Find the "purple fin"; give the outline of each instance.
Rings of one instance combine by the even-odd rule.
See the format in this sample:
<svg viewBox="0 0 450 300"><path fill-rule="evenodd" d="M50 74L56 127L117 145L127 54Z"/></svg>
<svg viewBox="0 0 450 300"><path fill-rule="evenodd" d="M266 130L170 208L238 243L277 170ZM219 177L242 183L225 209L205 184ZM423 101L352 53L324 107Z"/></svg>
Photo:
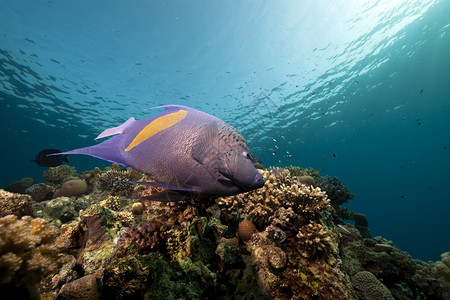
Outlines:
<svg viewBox="0 0 450 300"><path fill-rule="evenodd" d="M146 182L126 181L122 181L120 182L125 182L142 185L165 189L170 190L184 192L190 192L199 193L201 192L201 188L193 186L191 187L181 187L168 184L160 182Z"/></svg>
<svg viewBox="0 0 450 300"><path fill-rule="evenodd" d="M128 167L132 166L127 165L118 147L115 146L116 142L115 140L117 137L112 138L99 144L92 146L76 149L66 152L58 153L58 155L71 154L80 154L87 155L105 160L111 162L119 164Z"/></svg>
<svg viewBox="0 0 450 300"><path fill-rule="evenodd" d="M105 130L96 137L95 140L113 135L120 134L122 134L126 128L135 122L137 121L132 117L131 116L128 120L119 126L110 128Z"/></svg>
<svg viewBox="0 0 450 300"><path fill-rule="evenodd" d="M161 192L151 196L141 197L133 197L134 199L138 199L151 201L162 202L171 202L188 201L192 199L190 193L183 192L179 192L168 190Z"/></svg>

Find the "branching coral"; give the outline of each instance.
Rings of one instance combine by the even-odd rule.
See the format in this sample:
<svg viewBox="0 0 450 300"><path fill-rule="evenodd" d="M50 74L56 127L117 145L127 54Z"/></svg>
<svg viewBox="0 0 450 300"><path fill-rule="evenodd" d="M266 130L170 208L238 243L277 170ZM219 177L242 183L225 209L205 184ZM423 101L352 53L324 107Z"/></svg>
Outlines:
<svg viewBox="0 0 450 300"><path fill-rule="evenodd" d="M354 198L354 195L350 193L349 189L345 186L342 185L339 179L335 177L333 178L328 177L324 179L323 178L318 182L316 181L321 190L325 191L329 198L332 206L338 206Z"/></svg>
<svg viewBox="0 0 450 300"><path fill-rule="evenodd" d="M40 218L33 218L29 216L25 216L20 219L13 215L8 215L0 219L0 283L12 283L16 285L33 285L38 283L43 277L55 272L65 262L65 255L60 253L68 247L68 241L64 236L60 235L60 231L45 220Z"/></svg>
<svg viewBox="0 0 450 300"><path fill-rule="evenodd" d="M288 208L292 208L293 212L300 214L309 219L315 218L319 214L330 204L326 194L318 188L302 184L297 178L291 177L288 170L282 170L284 171L272 174L268 171L261 171L266 182L265 186L257 190L243 194L218 199L217 203L222 207L227 208L229 212L237 211L246 214L251 221L259 228L265 228L269 223L269 218L281 207Z"/></svg>
<svg viewBox="0 0 450 300"><path fill-rule="evenodd" d="M329 246L330 239L327 234L322 225L312 220L310 223L300 228L296 236L300 243L303 247L302 254L305 256L313 256L319 252L325 251L326 247Z"/></svg>

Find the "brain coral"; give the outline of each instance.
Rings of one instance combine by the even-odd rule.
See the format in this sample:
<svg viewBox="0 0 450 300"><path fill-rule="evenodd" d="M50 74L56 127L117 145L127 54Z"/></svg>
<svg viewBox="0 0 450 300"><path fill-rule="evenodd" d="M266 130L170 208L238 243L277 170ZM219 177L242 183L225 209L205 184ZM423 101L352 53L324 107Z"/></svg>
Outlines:
<svg viewBox="0 0 450 300"><path fill-rule="evenodd" d="M379 281L371 272L365 271L361 271L354 275L352 279L353 286L360 294L361 299L368 300L393 300L394 298L388 288Z"/></svg>
<svg viewBox="0 0 450 300"><path fill-rule="evenodd" d="M58 197L63 196L67 197L76 196L86 193L87 189L87 185L85 181L80 179L72 179L74 180L69 180L63 183L63 184L60 189L58 189L54 194L54 198Z"/></svg>
<svg viewBox="0 0 450 300"><path fill-rule="evenodd" d="M254 224L250 221L248 220L244 220L240 222L238 226L238 234L241 239L241 240L245 242L249 240L254 233L256 232L256 228Z"/></svg>
<svg viewBox="0 0 450 300"><path fill-rule="evenodd" d="M57 271L60 266L65 262L65 255L61 253L68 245L68 241L64 236L60 235L59 229L51 225L44 219L25 216L20 219L13 215L8 215L0 219L0 284L11 283L15 285L34 285L41 281L42 278Z"/></svg>

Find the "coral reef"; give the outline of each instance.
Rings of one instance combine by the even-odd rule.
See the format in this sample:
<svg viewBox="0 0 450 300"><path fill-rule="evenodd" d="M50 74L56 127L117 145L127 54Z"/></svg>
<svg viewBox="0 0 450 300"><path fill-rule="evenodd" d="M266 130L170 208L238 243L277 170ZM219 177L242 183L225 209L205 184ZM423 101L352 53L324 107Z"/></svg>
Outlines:
<svg viewBox="0 0 450 300"><path fill-rule="evenodd" d="M9 284L13 286L31 286L40 282L43 277L56 272L61 265L65 262L66 256L60 252L66 249L68 245L68 241L64 236L60 235L60 230L51 225L44 219L25 216L20 219L13 215L8 215L0 219L0 284Z"/></svg>
<svg viewBox="0 0 450 300"><path fill-rule="evenodd" d="M43 210L43 212L55 220L60 220L63 224L73 219L77 215L75 210L75 206L73 202L70 198L64 197L58 197L46 203L46 205Z"/></svg>
<svg viewBox="0 0 450 300"><path fill-rule="evenodd" d="M96 300L99 298L97 288L97 283L95 275L87 275L83 277L67 284L63 285L56 298L56 300L70 300L75 299L92 300Z"/></svg>
<svg viewBox="0 0 450 300"><path fill-rule="evenodd" d="M0 217L3 217L7 215L15 215L21 217L27 215L34 216L33 201L29 195L24 195L8 192L4 190L0 189Z"/></svg>
<svg viewBox="0 0 450 300"><path fill-rule="evenodd" d="M269 218L274 215L278 208L291 208L294 212L302 215L306 218L313 218L328 207L329 201L326 194L318 188L302 184L296 177L291 177L288 169L286 169L281 172L271 173L268 171L262 171L263 178L266 180L266 185L260 189L243 194L218 199L217 202L221 208L225 208L231 213L236 213L247 215L249 220L253 222L257 228L262 229L269 225Z"/></svg>
<svg viewBox="0 0 450 300"><path fill-rule="evenodd" d="M87 192L87 185L85 181L80 179L73 179L71 180L66 181L62 184L61 188L55 191L54 195L55 199L57 197L63 196L68 197L75 196L79 196Z"/></svg>
<svg viewBox="0 0 450 300"><path fill-rule="evenodd" d="M371 237L367 217L339 205L351 199L353 195L336 178L324 177L316 170L297 167L275 168L260 171L266 181L265 186L260 189L239 195L214 199L206 197L192 201L173 203L159 203L142 199L162 190L157 188L131 185L128 181L149 180L143 173L113 165L102 170L98 168L79 174L70 166L51 167L44 175L47 187L59 189L56 196L66 195L49 200L48 195L34 196L15 194L0 190L0 214L7 217L0 219L0 287L27 299L120 299L390 299L449 299L450 253L444 253L441 261L427 263L413 260L410 255L382 237ZM83 192L63 192L72 181L83 182ZM28 287L39 282L39 290ZM24 180L19 186L23 187L31 181ZM355 225L343 221L354 220ZM26 215L43 217L35 219Z"/></svg>
<svg viewBox="0 0 450 300"><path fill-rule="evenodd" d="M142 212L143 214L145 208L144 204L140 202L137 202L132 205L132 213L135 215L142 215Z"/></svg>
<svg viewBox="0 0 450 300"><path fill-rule="evenodd" d="M354 195L350 193L349 189L345 186L343 186L338 178L334 177L334 178L327 177L324 179L323 177L318 183L317 181L317 186L321 188L321 190L325 191L329 198L332 206L338 206L354 198Z"/></svg>
<svg viewBox="0 0 450 300"><path fill-rule="evenodd" d="M244 220L240 222L238 226L238 235L241 240L245 242L249 240L250 240L251 236L256 232L256 228L254 224L250 221L248 220Z"/></svg>
<svg viewBox="0 0 450 300"><path fill-rule="evenodd" d="M369 300L395 300L388 288L379 281L376 276L371 273L367 271L361 271L354 275L352 279L353 286L358 293L360 299Z"/></svg>
<svg viewBox="0 0 450 300"><path fill-rule="evenodd" d="M136 250L140 254L148 253L151 251L159 251L163 252L166 247L164 230L161 229L162 224L156 221L144 224L140 224L129 229L125 232L117 242L117 247L122 248L127 251L132 251Z"/></svg>
<svg viewBox="0 0 450 300"><path fill-rule="evenodd" d="M22 194L25 193L25 190L30 187L34 184L34 179L29 177L26 177L12 183L5 187L5 190L14 193L18 193Z"/></svg>
<svg viewBox="0 0 450 300"><path fill-rule="evenodd" d="M432 262L430 261L427 263L419 261L416 274L413 277L413 279L422 291L427 294L433 296L429 299L450 299L450 252L446 252L441 255L441 261Z"/></svg>
<svg viewBox="0 0 450 300"><path fill-rule="evenodd" d="M76 170L74 167L67 165L62 165L55 167L51 167L46 171L44 171L43 175L42 175L45 180L51 183L58 184L62 183L64 179L70 177L74 177L77 175Z"/></svg>
<svg viewBox="0 0 450 300"><path fill-rule="evenodd" d="M99 182L101 186L101 188L110 191L112 195L119 195L126 196L131 194L134 189L134 185L127 181L132 181L131 175L129 169L125 170L121 170L117 167L102 173L99 178Z"/></svg>
<svg viewBox="0 0 450 300"><path fill-rule="evenodd" d="M29 195L32 197L33 201L39 202L40 201L48 200L52 198L54 194L54 189L53 187L43 183L38 183L40 184L35 184L31 186L24 191L24 193Z"/></svg>

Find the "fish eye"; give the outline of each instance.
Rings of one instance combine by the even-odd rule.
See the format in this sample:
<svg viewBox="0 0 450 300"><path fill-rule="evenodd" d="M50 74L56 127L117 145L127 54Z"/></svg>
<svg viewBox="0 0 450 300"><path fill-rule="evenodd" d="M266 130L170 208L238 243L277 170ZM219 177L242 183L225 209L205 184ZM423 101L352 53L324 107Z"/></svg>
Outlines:
<svg viewBox="0 0 450 300"><path fill-rule="evenodd" d="M245 158L246 156L246 158L251 160L252 162L253 160L253 159L250 153L249 153L245 151L242 153Z"/></svg>

